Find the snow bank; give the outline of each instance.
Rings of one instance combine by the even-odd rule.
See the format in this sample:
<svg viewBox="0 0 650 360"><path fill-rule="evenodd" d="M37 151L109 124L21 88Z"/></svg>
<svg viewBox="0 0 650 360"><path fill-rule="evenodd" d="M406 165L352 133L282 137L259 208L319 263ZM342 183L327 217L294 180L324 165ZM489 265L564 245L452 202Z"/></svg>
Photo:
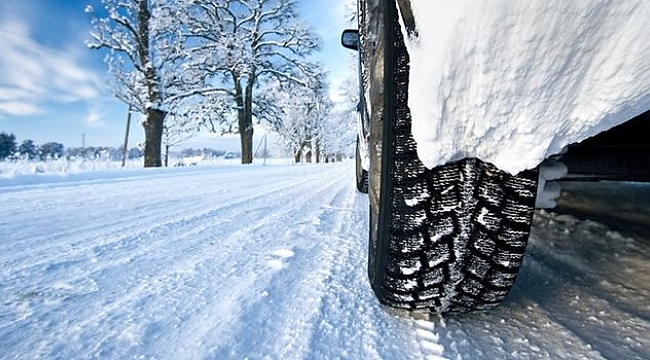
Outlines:
<svg viewBox="0 0 650 360"><path fill-rule="evenodd" d="M428 168L466 157L478 157L512 173L536 166L547 157L561 151L564 146L588 138L623 122L650 108L650 31L646 28L650 14L650 2L642 0L600 1L533 0L449 1L411 0L418 36L407 40L407 46L411 59L411 74L418 74L410 78L409 103L413 118L413 134L418 145L419 156Z"/></svg>
<svg viewBox="0 0 650 360"><path fill-rule="evenodd" d="M98 172L112 172L137 171L142 169L143 165L143 159L131 159L127 161L124 167L122 167L121 161L101 160L91 160L83 159L69 160L64 158L44 161L19 160L17 161L0 161L0 187L4 180L11 180L17 177L19 181L27 179L36 179L50 177L54 179L73 174L82 174ZM239 158L229 158L198 156L178 158L171 158L169 162L169 167L202 166L234 166L242 164ZM253 160L255 164L278 165L283 165L292 164L293 160L288 158L274 158L265 160L257 158Z"/></svg>
<svg viewBox="0 0 650 360"><path fill-rule="evenodd" d="M112 171L122 169L121 161L112 161L104 158L92 159L86 159L82 158L74 159L61 158L59 159L49 159L45 161L35 160L30 160L0 161L0 179L33 174L57 174L62 175L101 171ZM129 159L125 164L125 169L134 169L141 168L143 163L143 159Z"/></svg>

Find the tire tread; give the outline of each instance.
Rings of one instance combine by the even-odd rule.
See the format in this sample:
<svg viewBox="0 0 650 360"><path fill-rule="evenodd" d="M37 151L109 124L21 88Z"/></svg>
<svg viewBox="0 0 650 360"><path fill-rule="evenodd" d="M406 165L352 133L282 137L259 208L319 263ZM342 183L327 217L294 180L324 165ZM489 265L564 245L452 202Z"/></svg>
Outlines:
<svg viewBox="0 0 650 360"><path fill-rule="evenodd" d="M408 56L402 40L397 39L395 55L395 112L388 140L394 152L394 160L386 172L388 176L389 211L383 212L385 228L382 234L387 244L383 253L370 254L381 258L370 262L379 268L372 269L373 288L382 303L399 308L440 312L463 312L492 308L501 302L513 284L524 255L533 214L537 181L537 172L530 171L514 176L501 171L492 165L475 158L465 159L428 170L417 157L416 144L411 133L411 120L407 102L408 80ZM401 38L401 31L396 26L395 33Z"/></svg>

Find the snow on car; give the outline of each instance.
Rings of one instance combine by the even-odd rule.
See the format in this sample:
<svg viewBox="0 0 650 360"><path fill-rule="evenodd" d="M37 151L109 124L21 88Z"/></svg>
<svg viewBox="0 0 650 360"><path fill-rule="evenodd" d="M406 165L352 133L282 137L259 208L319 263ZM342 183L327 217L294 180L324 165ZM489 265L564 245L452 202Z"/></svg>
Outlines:
<svg viewBox="0 0 650 360"><path fill-rule="evenodd" d="M650 108L650 37L646 23L650 15L650 3L642 0L569 2L561 0L525 1L514 0L433 2L425 0L411 0L411 5L417 34L406 36L411 72L409 79L409 107L411 112L414 138L418 145L418 157L430 168L467 157L477 157L513 174L538 166L546 158L559 153L568 145L586 139L634 117Z"/></svg>

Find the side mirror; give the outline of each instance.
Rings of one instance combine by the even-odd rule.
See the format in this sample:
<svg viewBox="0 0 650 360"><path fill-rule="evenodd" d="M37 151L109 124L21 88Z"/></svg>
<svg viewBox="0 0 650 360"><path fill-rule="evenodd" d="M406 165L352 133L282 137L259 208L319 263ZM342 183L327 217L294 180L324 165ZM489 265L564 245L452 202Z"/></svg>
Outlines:
<svg viewBox="0 0 650 360"><path fill-rule="evenodd" d="M354 50L359 50L359 31L354 29L347 29L343 31L341 38L341 42L343 46L343 47Z"/></svg>

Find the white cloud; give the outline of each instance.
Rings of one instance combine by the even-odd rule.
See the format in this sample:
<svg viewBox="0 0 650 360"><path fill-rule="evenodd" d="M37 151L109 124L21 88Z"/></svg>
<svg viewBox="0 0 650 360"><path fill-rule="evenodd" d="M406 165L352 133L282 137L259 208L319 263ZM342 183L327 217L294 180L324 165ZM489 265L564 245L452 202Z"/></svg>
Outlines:
<svg viewBox="0 0 650 360"><path fill-rule="evenodd" d="M68 52L40 44L31 37L29 26L15 17L6 17L0 21L0 101L4 100L0 105L0 116L5 115L21 116L42 113L44 107L47 102L61 103L94 99L100 96L101 89L103 82L97 74L83 66L80 58Z"/></svg>
<svg viewBox="0 0 650 360"><path fill-rule="evenodd" d="M29 96L30 92L24 89L11 87L4 87L0 86L0 101L5 101L16 100L24 98Z"/></svg>
<svg viewBox="0 0 650 360"><path fill-rule="evenodd" d="M106 124L104 120L104 115L102 112L95 108L90 108L87 114L86 113L85 122L87 126L95 128L102 127Z"/></svg>
<svg viewBox="0 0 650 360"><path fill-rule="evenodd" d="M2 115L23 116L30 115L41 114L45 112L42 108L37 105L21 101L0 101L0 118Z"/></svg>

